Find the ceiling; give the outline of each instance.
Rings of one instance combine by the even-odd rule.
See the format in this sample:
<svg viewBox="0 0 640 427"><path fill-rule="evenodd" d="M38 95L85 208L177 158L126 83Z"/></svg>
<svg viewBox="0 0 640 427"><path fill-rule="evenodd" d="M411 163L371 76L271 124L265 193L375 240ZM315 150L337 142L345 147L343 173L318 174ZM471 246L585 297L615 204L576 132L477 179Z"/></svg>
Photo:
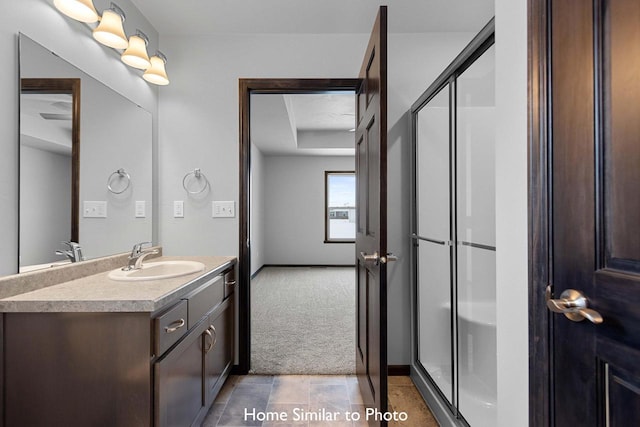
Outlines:
<svg viewBox="0 0 640 427"><path fill-rule="evenodd" d="M234 33L369 33L380 4L388 5L389 33L434 32L478 32L493 15L494 0L382 0L378 2L371 0L131 0L162 35L180 35Z"/></svg>
<svg viewBox="0 0 640 427"><path fill-rule="evenodd" d="M354 155L355 140L353 130L355 126L355 95L351 92L329 94L306 94L292 95L270 94L253 94L251 100L251 141L264 155L329 155L350 156Z"/></svg>
<svg viewBox="0 0 640 427"><path fill-rule="evenodd" d="M161 36L209 35L234 33L319 34L369 33L381 3L388 5L388 29L390 33L449 32L478 32L494 14L494 0L379 0L380 3L372 0L131 0L158 31ZM258 95L252 101L252 142L266 155L354 155L353 134L348 131L354 127L354 100L352 95L322 95Z"/></svg>
<svg viewBox="0 0 640 427"><path fill-rule="evenodd" d="M21 94L20 103L20 113L21 143L39 149L65 155L71 155L72 138L72 96L68 94L53 94L32 93L28 94Z"/></svg>

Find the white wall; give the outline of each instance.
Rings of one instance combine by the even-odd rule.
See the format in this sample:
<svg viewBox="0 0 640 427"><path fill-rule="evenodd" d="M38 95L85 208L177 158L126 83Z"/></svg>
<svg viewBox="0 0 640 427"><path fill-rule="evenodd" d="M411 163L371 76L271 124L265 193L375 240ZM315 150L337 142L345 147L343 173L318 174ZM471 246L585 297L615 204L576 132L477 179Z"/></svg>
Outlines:
<svg viewBox="0 0 640 427"><path fill-rule="evenodd" d="M251 258L251 274L256 273L265 263L265 209L265 180L264 157L261 151L253 144L251 146L251 199L250 222Z"/></svg>
<svg viewBox="0 0 640 427"><path fill-rule="evenodd" d="M20 170L23 194L20 199L20 208L22 212L20 249L21 265L32 265L67 259L54 253L57 249L63 250L68 249L60 242L69 240L71 233L71 196L70 192L71 184L71 155L58 153L22 145L20 152L22 160L30 166L28 170L24 168ZM52 243L50 247L42 242Z"/></svg>
<svg viewBox="0 0 640 427"><path fill-rule="evenodd" d="M238 78L303 77L341 78L357 76L369 34L268 34L188 37L182 36L162 36L162 49L169 56L168 71L173 82L160 93L160 109L159 168L162 172L160 178L160 239L166 254L238 255L238 219L211 219L210 200L238 200ZM411 105L472 38L473 34L448 33L426 34L391 34L389 42L388 125L388 248L401 259L388 268L388 286L389 364L410 364L409 316L409 167L410 140L408 111ZM180 182L185 173L199 166L211 178L212 190L204 201L186 199ZM177 222L171 218L172 200L183 200L190 220Z"/></svg>
<svg viewBox="0 0 640 427"><path fill-rule="evenodd" d="M18 142L19 94L18 85L19 73L18 32L22 32L89 74L97 78L151 112L157 117L157 88L150 85L140 78L139 73L124 65L114 51L97 43L92 39L89 27L69 19L55 9L51 0L11 0L3 2L0 18L0 54L3 59L3 65L0 69L0 99L4 100L0 108L0 187L0 205L4 207L0 214L0 233L4 237L0 242L0 275L16 273L18 262ZM117 2L127 13L125 28L129 34L139 27L151 38L150 51L156 48L158 39L157 32L132 5L129 0L121 0ZM100 11L108 6L108 1L97 0L93 2ZM154 119L154 139L157 134Z"/></svg>
<svg viewBox="0 0 640 427"><path fill-rule="evenodd" d="M528 324L527 177L527 0L496 0L496 136L496 203L497 287L498 413L498 427L528 426Z"/></svg>
<svg viewBox="0 0 640 427"><path fill-rule="evenodd" d="M265 164L265 264L355 265L355 244L330 244L324 243L325 233L325 176L324 171L352 171L355 167L355 159L351 156L340 157L282 156L266 156Z"/></svg>

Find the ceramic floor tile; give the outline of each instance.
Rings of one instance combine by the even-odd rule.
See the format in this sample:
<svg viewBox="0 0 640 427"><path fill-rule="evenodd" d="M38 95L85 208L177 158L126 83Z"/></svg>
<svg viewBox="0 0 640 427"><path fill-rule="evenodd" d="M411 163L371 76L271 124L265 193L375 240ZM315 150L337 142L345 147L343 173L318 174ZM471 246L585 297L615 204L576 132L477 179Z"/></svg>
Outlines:
<svg viewBox="0 0 640 427"><path fill-rule="evenodd" d="M283 376L277 376L274 378L272 390L270 397L269 403L284 403L309 404L310 384L308 376L296 375L285 375Z"/></svg>
<svg viewBox="0 0 640 427"><path fill-rule="evenodd" d="M236 382L237 385L242 384L273 384L274 379L274 375L243 375L237 377Z"/></svg>
<svg viewBox="0 0 640 427"><path fill-rule="evenodd" d="M202 423L200 427L216 427L219 420L226 405L226 403L214 403L209 410Z"/></svg>
<svg viewBox="0 0 640 427"><path fill-rule="evenodd" d="M280 421L266 421L263 423L263 427L270 427L274 426L283 427L285 426L290 427L306 427L310 424L305 420L304 415L309 409L308 404L284 403L269 403L267 407L267 412L278 412ZM286 417L282 415L286 413Z"/></svg>
<svg viewBox="0 0 640 427"><path fill-rule="evenodd" d="M355 414L350 417L352 419L354 427L368 427L369 423L367 422L366 409L365 405L359 404L351 404L351 414Z"/></svg>
<svg viewBox="0 0 640 427"><path fill-rule="evenodd" d="M310 400L310 405L321 405L325 403L342 404L349 404L349 397L346 384L310 384L309 388Z"/></svg>
<svg viewBox="0 0 640 427"><path fill-rule="evenodd" d="M290 375L280 376L260 375L230 376L204 421L202 427L260 426L265 427L363 427L368 426L366 410L359 392L357 376L317 376ZM406 412L409 418L405 421L389 421L389 427L439 427L409 377L389 377L389 411ZM245 419L245 412L251 414L254 409L256 413L287 412L287 419L266 421ZM359 419L353 420L354 416L347 417L347 413L351 414L356 413L360 414Z"/></svg>
<svg viewBox="0 0 640 427"><path fill-rule="evenodd" d="M352 404L360 405L364 403L360 392L359 384L356 376L351 376L346 378L347 386L347 390L350 403Z"/></svg>
<svg viewBox="0 0 640 427"><path fill-rule="evenodd" d="M438 425L415 386L411 385L390 385L388 394L390 403L394 411L407 413L408 419L405 421L393 421L389 422L389 427L396 427L403 426L412 427L416 426L427 427L438 427Z"/></svg>
<svg viewBox="0 0 640 427"><path fill-rule="evenodd" d="M413 385L413 382L409 376L389 376L388 379L388 384L391 385Z"/></svg>
<svg viewBox="0 0 640 427"><path fill-rule="evenodd" d="M239 377L234 375L228 377L225 383L221 389L218 395L217 395L214 403L224 403L228 402L230 396L237 383Z"/></svg>
<svg viewBox="0 0 640 427"><path fill-rule="evenodd" d="M308 377L311 384L346 384L346 376L342 375L310 375Z"/></svg>
<svg viewBox="0 0 640 427"><path fill-rule="evenodd" d="M259 420L258 413L265 412L272 386L271 384L251 383L239 383L234 389L218 422L218 426L262 426L262 421Z"/></svg>

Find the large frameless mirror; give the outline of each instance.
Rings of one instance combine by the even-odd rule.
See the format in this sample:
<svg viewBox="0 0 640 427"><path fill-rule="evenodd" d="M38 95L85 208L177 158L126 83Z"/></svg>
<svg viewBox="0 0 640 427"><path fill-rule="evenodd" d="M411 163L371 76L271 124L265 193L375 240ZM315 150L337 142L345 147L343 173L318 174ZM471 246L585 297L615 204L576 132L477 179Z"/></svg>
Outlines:
<svg viewBox="0 0 640 427"><path fill-rule="evenodd" d="M20 236L19 267L23 272L69 261L63 241L76 241L81 245L83 256L87 259L126 251L134 242L152 241L152 117L150 113L24 35L20 33Z"/></svg>

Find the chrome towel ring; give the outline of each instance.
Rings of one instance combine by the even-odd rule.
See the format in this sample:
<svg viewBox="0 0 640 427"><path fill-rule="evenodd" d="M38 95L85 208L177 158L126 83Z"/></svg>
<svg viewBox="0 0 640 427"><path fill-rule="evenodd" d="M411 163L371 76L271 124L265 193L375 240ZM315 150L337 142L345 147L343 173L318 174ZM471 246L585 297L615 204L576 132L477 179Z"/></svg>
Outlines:
<svg viewBox="0 0 640 427"><path fill-rule="evenodd" d="M205 174L201 172L200 168L196 168L191 172L187 173L184 177L182 183L183 187L188 194L196 195L201 193L205 191L209 185L209 182ZM187 188L187 182L191 180L204 181L200 189L196 191L192 191Z"/></svg>
<svg viewBox="0 0 640 427"><path fill-rule="evenodd" d="M131 177L122 167L114 172L110 175L107 181L107 187L110 192L114 194L121 194L126 191L129 187L131 183ZM115 177L126 180L126 186L122 190L118 191L114 190L111 184L116 181Z"/></svg>

